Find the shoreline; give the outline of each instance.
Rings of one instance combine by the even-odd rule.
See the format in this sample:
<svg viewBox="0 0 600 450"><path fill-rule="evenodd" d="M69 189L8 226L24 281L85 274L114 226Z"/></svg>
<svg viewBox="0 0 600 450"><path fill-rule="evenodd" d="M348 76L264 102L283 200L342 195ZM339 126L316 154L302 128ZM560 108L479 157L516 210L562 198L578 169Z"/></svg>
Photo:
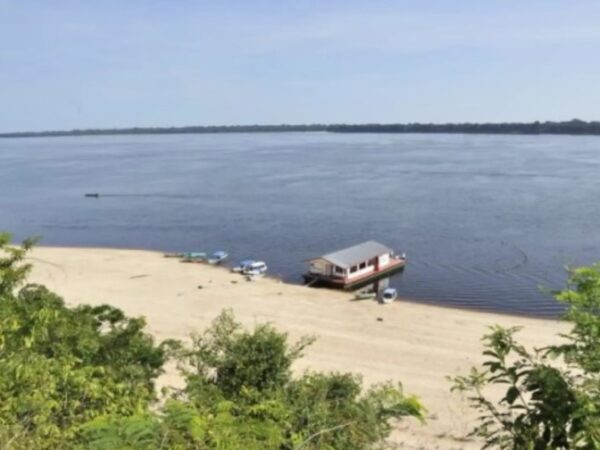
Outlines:
<svg viewBox="0 0 600 450"><path fill-rule="evenodd" d="M489 314L510 317L528 319L536 319L546 321L561 321L562 316L560 315L554 317L546 316L540 316L533 314L519 313L493 309L485 310L459 305L442 305L435 303L435 300L399 296L396 302L402 302L409 303L426 307L463 311L469 313L474 313ZM163 257L167 252L161 250L130 247L101 246L75 246L53 245L38 245L33 248L38 248L62 250L79 250L100 251L107 250L122 251L145 252L156 255L179 262L179 258L171 258ZM274 274L267 273L264 278L291 286L308 287L304 284L296 283ZM229 273L231 269L227 264L232 262L228 260L224 265L210 265L206 263L180 263L187 265L197 265L224 270ZM347 291L324 287L312 287L311 285L310 289L338 292L344 293L352 297L353 291ZM356 300L357 304L366 300Z"/></svg>
<svg viewBox="0 0 600 450"><path fill-rule="evenodd" d="M158 340L174 338L186 341L192 332L202 332L223 309L232 309L237 319L248 328L267 321L288 334L291 342L305 335L313 335L318 339L293 366L296 373L310 370L360 373L366 386L388 380L401 381L406 392L418 396L429 411L426 427L408 421L400 423L391 439L403 448L471 449L481 447L475 442L460 440L471 429L476 415L457 394L451 392L446 377L467 373L471 366L482 364L481 338L490 325L523 326L517 337L526 347L542 347L559 339L557 335L568 330L568 324L554 319L525 317L460 309L400 300L386 306L373 301L354 301L351 293L327 289L316 289L271 278L250 282L226 268L202 264L185 264L174 258L165 258L161 252L146 250L70 247L35 247L26 260L34 266L28 281L42 284L63 297L68 305L108 303L123 310L128 316L145 316L148 332ZM159 381L162 386L176 386L180 378L172 367Z"/></svg>

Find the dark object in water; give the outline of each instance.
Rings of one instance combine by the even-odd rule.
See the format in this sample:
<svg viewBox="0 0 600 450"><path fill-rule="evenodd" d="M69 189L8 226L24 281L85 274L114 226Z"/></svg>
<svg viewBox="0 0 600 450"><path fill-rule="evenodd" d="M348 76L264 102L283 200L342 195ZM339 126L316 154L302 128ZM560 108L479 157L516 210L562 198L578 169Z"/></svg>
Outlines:
<svg viewBox="0 0 600 450"><path fill-rule="evenodd" d="M87 193L86 192L85 197L90 198L99 198L100 194L98 193Z"/></svg>

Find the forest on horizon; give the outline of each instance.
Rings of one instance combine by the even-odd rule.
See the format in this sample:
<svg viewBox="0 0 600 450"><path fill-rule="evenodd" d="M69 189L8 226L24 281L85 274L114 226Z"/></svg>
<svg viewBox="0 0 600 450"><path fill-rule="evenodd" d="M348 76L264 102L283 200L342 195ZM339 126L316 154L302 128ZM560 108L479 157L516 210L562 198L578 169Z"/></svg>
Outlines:
<svg viewBox="0 0 600 450"><path fill-rule="evenodd" d="M19 132L0 133L0 138L43 137L100 135L166 134L187 134L274 132L313 132L317 131L339 133L438 133L469 134L512 134L527 135L550 134L577 135L600 135L600 121L585 121L577 119L567 121L553 121L522 123L447 123L443 124L425 123L385 124L307 124L293 125L289 124L267 125L194 126L172 127L143 127L92 129L78 129L57 131Z"/></svg>

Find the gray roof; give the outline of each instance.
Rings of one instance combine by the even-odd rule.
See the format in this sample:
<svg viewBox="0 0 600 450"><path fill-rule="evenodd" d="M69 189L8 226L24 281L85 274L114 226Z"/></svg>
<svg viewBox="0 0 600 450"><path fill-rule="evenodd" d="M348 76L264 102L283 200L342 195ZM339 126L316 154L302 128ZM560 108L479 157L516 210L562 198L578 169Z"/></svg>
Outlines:
<svg viewBox="0 0 600 450"><path fill-rule="evenodd" d="M375 241L368 241L342 250L341 250L324 255L321 258L343 268L347 268L370 259L386 253L391 253L391 249Z"/></svg>

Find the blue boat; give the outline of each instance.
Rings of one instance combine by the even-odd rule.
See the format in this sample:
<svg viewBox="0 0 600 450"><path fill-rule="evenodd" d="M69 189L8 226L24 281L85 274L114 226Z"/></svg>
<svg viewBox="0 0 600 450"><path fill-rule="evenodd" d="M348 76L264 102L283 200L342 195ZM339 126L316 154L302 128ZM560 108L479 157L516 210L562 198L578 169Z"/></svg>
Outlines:
<svg viewBox="0 0 600 450"><path fill-rule="evenodd" d="M208 259L208 263L211 264L216 265L221 263L227 259L228 257L228 253L224 251L217 251L213 253L213 255Z"/></svg>

